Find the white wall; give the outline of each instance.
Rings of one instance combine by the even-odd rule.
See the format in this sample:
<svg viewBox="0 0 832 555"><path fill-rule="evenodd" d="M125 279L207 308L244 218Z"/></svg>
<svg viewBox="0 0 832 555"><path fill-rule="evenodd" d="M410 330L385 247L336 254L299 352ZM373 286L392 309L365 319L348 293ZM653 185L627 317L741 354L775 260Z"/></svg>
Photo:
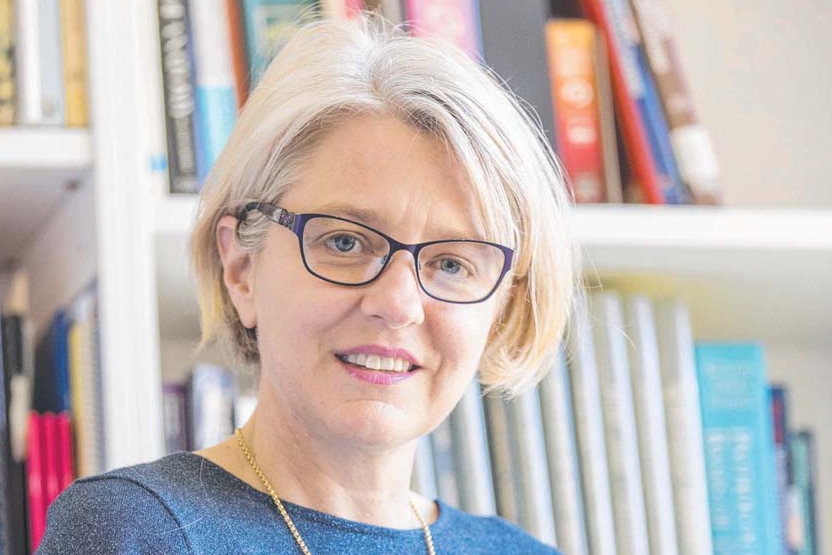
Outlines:
<svg viewBox="0 0 832 555"><path fill-rule="evenodd" d="M828 163L832 155L832 1L819 0L664 0L671 13L680 56L702 118L712 134L723 171L726 204L742 206L796 206L832 208L832 187Z"/></svg>

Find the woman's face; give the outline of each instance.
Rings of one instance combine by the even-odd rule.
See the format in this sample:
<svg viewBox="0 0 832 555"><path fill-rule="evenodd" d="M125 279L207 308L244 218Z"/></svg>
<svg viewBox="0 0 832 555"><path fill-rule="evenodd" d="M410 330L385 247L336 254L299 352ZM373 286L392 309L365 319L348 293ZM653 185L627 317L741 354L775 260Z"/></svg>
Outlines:
<svg viewBox="0 0 832 555"><path fill-rule="evenodd" d="M271 224L264 248L251 268L251 292L247 302L236 303L244 324L256 324L262 365L261 400L282 424L296 426L296 431L331 442L382 448L394 447L430 431L451 411L475 373L500 302L498 293L482 303L465 305L446 303L427 296L419 287L411 254L397 251L378 280L358 288L332 284L311 275L304 267L296 236L285 228ZM342 124L329 132L304 164L299 182L280 199L279 206L295 213L313 212L345 217L366 224L406 244L443 239L485 239L485 233L469 189L454 160L440 142L391 117L367 116ZM401 374L368 369L357 355L372 357L401 359L394 364L412 364L416 368Z"/></svg>

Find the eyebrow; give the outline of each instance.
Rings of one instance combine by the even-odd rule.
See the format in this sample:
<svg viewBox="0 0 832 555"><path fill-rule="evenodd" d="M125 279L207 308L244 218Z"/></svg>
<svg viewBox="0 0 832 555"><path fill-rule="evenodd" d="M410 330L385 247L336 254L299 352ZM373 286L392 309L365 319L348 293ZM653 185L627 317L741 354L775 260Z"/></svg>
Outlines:
<svg viewBox="0 0 832 555"><path fill-rule="evenodd" d="M385 220L374 210L343 204L323 204L312 212L319 213L346 218L383 231L389 235L393 235L386 230L390 223ZM449 227L443 227L438 229L436 236L443 240L486 240L477 233L464 233Z"/></svg>

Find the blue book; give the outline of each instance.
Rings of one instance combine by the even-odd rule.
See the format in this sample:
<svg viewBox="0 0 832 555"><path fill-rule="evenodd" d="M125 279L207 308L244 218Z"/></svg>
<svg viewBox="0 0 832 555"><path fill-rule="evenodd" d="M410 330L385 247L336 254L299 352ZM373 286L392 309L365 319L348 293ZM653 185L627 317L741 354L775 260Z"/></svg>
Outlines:
<svg viewBox="0 0 832 555"><path fill-rule="evenodd" d="M644 47L641 40L632 10L627 0L605 0L606 8L619 43L625 51L621 57L626 65L628 88L633 96L648 138L657 173L662 176L662 194L667 204L681 204L689 201L687 190L681 179L670 139L670 133Z"/></svg>
<svg viewBox="0 0 832 555"><path fill-rule="evenodd" d="M775 465L775 454L769 392L763 348L757 343L697 343L695 350L702 419L706 469L714 551L714 555L782 555L782 533Z"/></svg>

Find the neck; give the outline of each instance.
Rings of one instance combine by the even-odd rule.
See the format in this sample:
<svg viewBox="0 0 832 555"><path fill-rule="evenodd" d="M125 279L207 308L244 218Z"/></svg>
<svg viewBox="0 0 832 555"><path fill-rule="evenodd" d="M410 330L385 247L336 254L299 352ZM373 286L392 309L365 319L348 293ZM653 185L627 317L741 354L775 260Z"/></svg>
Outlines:
<svg viewBox="0 0 832 555"><path fill-rule="evenodd" d="M265 407L276 406L272 403L259 403L251 419L241 430L258 464L280 498L289 502L347 519L385 527L405 529L420 527L409 507L410 479L416 442L392 448L380 449L359 448L354 445L336 445L297 431L305 428L287 423L284 415L269 414ZM259 489L264 489L260 481L251 470L243 474L247 481Z"/></svg>

